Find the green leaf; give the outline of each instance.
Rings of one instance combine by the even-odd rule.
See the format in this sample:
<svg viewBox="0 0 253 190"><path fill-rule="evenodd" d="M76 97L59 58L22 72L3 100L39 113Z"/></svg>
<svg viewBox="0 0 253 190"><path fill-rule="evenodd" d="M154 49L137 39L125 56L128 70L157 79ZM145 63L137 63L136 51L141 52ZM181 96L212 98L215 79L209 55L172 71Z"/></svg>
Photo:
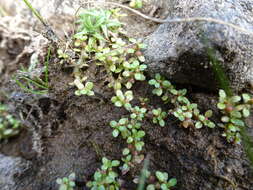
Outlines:
<svg viewBox="0 0 253 190"><path fill-rule="evenodd" d="M143 146L144 146L144 143L143 142L139 142L135 144L135 148L136 146L137 151L141 151Z"/></svg>
<svg viewBox="0 0 253 190"><path fill-rule="evenodd" d="M251 96L250 95L245 93L246 94L242 94L243 99L246 104L251 98Z"/></svg>
<svg viewBox="0 0 253 190"><path fill-rule="evenodd" d="M162 172L158 171L155 173L155 174L157 178L160 182L164 182L165 181L165 177Z"/></svg>
<svg viewBox="0 0 253 190"><path fill-rule="evenodd" d="M115 131L114 129L112 133L113 137L117 138L115 137L118 137L119 133L119 132L116 128Z"/></svg>
<svg viewBox="0 0 253 190"><path fill-rule="evenodd" d="M147 190L155 190L155 185L151 184L149 184L146 189Z"/></svg>
<svg viewBox="0 0 253 190"><path fill-rule="evenodd" d="M138 131L137 134L136 138L137 136L137 138L141 138L145 136L145 132L143 131Z"/></svg>
<svg viewBox="0 0 253 190"><path fill-rule="evenodd" d="M222 99L226 98L226 94L224 90L219 90L219 97L224 98Z"/></svg>
<svg viewBox="0 0 253 190"><path fill-rule="evenodd" d="M127 104L124 104L125 109L127 110L131 110L131 104L129 103L125 103Z"/></svg>
<svg viewBox="0 0 253 190"><path fill-rule="evenodd" d="M186 118L192 118L192 113L190 112L185 112L184 115Z"/></svg>
<svg viewBox="0 0 253 190"><path fill-rule="evenodd" d="M212 110L209 110L205 112L205 117L209 118L209 116L210 118L213 114Z"/></svg>
<svg viewBox="0 0 253 190"><path fill-rule="evenodd" d="M214 128L215 127L215 123L214 123L210 121L207 125L209 128Z"/></svg>
<svg viewBox="0 0 253 190"><path fill-rule="evenodd" d="M132 68L131 67L129 62L125 61L124 63L123 61L123 67L124 67L128 69Z"/></svg>
<svg viewBox="0 0 253 190"><path fill-rule="evenodd" d="M127 100L129 101L133 100L133 92L129 90L130 91L126 91L125 95Z"/></svg>
<svg viewBox="0 0 253 190"><path fill-rule="evenodd" d="M127 53L133 54L135 51L136 50L132 48L128 48L130 49L127 49Z"/></svg>
<svg viewBox="0 0 253 190"><path fill-rule="evenodd" d="M165 80L162 82L163 87L167 88L171 86L171 83L169 81Z"/></svg>
<svg viewBox="0 0 253 190"><path fill-rule="evenodd" d="M113 121L110 122L110 126L114 128L115 127L117 126L117 122L113 120Z"/></svg>
<svg viewBox="0 0 253 190"><path fill-rule="evenodd" d="M238 126L243 127L245 126L244 122L241 120L232 118L231 121L232 123Z"/></svg>
<svg viewBox="0 0 253 190"><path fill-rule="evenodd" d="M202 128L203 124L201 122L197 122L195 125L196 128L198 129Z"/></svg>
<svg viewBox="0 0 253 190"><path fill-rule="evenodd" d="M145 76L144 78L143 74L139 73L135 73L135 76L134 74L135 79L141 81L145 80Z"/></svg>
<svg viewBox="0 0 253 190"><path fill-rule="evenodd" d="M134 69L138 68L138 67L140 64L138 60L134 60L132 64L131 63L131 68Z"/></svg>
<svg viewBox="0 0 253 190"><path fill-rule="evenodd" d="M129 144L133 142L133 138L132 137L128 137L127 140L128 145Z"/></svg>
<svg viewBox="0 0 253 190"><path fill-rule="evenodd" d="M239 96L233 96L232 98L231 96L231 101L234 103L236 103L240 101L241 99L241 97Z"/></svg>
<svg viewBox="0 0 253 190"><path fill-rule="evenodd" d="M96 94L92 91L88 91L87 95L90 96L94 96Z"/></svg>
<svg viewBox="0 0 253 190"><path fill-rule="evenodd" d="M173 95L177 95L178 93L179 92L175 89L171 89L170 91Z"/></svg>
<svg viewBox="0 0 253 190"><path fill-rule="evenodd" d="M237 131L237 127L232 124L230 124L229 123L228 128L230 131L235 132Z"/></svg>
<svg viewBox="0 0 253 190"><path fill-rule="evenodd" d="M165 125L165 121L163 120L159 120L159 125L162 127L166 126Z"/></svg>
<svg viewBox="0 0 253 190"><path fill-rule="evenodd" d="M173 178L169 180L168 185L170 187L172 187L176 185L177 183L177 179L175 178Z"/></svg>
<svg viewBox="0 0 253 190"><path fill-rule="evenodd" d="M132 83L131 82L127 82L125 86L126 86L127 89L131 89L132 87Z"/></svg>
<svg viewBox="0 0 253 190"><path fill-rule="evenodd" d="M128 123L128 119L126 118L122 118L119 120L119 124L122 125L126 125Z"/></svg>
<svg viewBox="0 0 253 190"><path fill-rule="evenodd" d="M123 155L125 156L129 154L130 152L130 151L128 148L124 148L123 151Z"/></svg>
<svg viewBox="0 0 253 190"><path fill-rule="evenodd" d="M121 74L125 77L129 77L130 75L130 71L127 70L125 71Z"/></svg>
<svg viewBox="0 0 253 190"><path fill-rule="evenodd" d="M231 116L237 118L241 118L242 116L240 112L235 110L234 109L231 113Z"/></svg>
<svg viewBox="0 0 253 190"><path fill-rule="evenodd" d="M75 187L75 182L71 181L69 183L70 188L71 187Z"/></svg>
<svg viewBox="0 0 253 190"><path fill-rule="evenodd" d="M158 96L161 96L163 92L164 91L160 88L156 89L155 88L152 92Z"/></svg>
<svg viewBox="0 0 253 190"><path fill-rule="evenodd" d="M199 120L203 122L204 121L207 119L202 115L199 115Z"/></svg>
<svg viewBox="0 0 253 190"><path fill-rule="evenodd" d="M131 119L134 119L138 116L134 113L133 113L130 115Z"/></svg>
<svg viewBox="0 0 253 190"><path fill-rule="evenodd" d="M120 162L117 160L113 160L112 163L112 167L116 167L120 165Z"/></svg>
<svg viewBox="0 0 253 190"><path fill-rule="evenodd" d="M145 71L143 70L147 69L147 65L143 64L141 64L139 68L140 70L141 71Z"/></svg>
<svg viewBox="0 0 253 190"><path fill-rule="evenodd" d="M161 189L164 190L169 190L166 184L164 183L162 184L161 185Z"/></svg>
<svg viewBox="0 0 253 190"><path fill-rule="evenodd" d="M116 90L116 95L122 102L125 98L123 92L120 90Z"/></svg>
<svg viewBox="0 0 253 190"><path fill-rule="evenodd" d="M65 185L61 185L59 189L60 190L68 190L68 187Z"/></svg>
<svg viewBox="0 0 253 190"><path fill-rule="evenodd" d="M230 118L226 116L223 116L221 119L221 121L225 123L229 122Z"/></svg>
<svg viewBox="0 0 253 190"><path fill-rule="evenodd" d="M6 129L3 131L3 135L6 136L10 135L14 132L13 129Z"/></svg>
<svg viewBox="0 0 253 190"><path fill-rule="evenodd" d="M81 94L80 90L76 90L75 93L76 96L80 96Z"/></svg>
<svg viewBox="0 0 253 190"><path fill-rule="evenodd" d="M161 80L161 76L158 72L156 75L155 73L155 79L157 80Z"/></svg>
<svg viewBox="0 0 253 190"><path fill-rule="evenodd" d="M102 159L102 163L106 165L110 162L106 157L103 157Z"/></svg>
<svg viewBox="0 0 253 190"><path fill-rule="evenodd" d="M58 184L62 184L62 179L61 178L57 178L56 183Z"/></svg>
<svg viewBox="0 0 253 190"><path fill-rule="evenodd" d="M222 110L226 108L225 104L222 103L218 103L217 105L218 109L221 109Z"/></svg>
<svg viewBox="0 0 253 190"><path fill-rule="evenodd" d="M155 85L157 83L155 79L151 79L151 81L150 79L148 83L151 85Z"/></svg>
<svg viewBox="0 0 253 190"><path fill-rule="evenodd" d="M243 110L243 116L246 117L244 118L249 117L250 113L249 109L245 108Z"/></svg>
<svg viewBox="0 0 253 190"><path fill-rule="evenodd" d="M116 101L115 104L116 107L122 107L123 104L119 101Z"/></svg>
<svg viewBox="0 0 253 190"><path fill-rule="evenodd" d="M69 180L73 181L73 179L74 181L76 177L75 173L71 173L69 176Z"/></svg>
<svg viewBox="0 0 253 190"><path fill-rule="evenodd" d="M116 70L116 66L113 64L111 65L110 66L110 71L114 72Z"/></svg>

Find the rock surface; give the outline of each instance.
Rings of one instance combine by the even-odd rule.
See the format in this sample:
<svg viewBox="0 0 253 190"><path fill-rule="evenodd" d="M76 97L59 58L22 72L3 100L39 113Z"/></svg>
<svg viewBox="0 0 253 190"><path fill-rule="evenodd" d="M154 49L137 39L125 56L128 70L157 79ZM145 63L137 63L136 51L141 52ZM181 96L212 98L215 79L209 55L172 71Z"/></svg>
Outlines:
<svg viewBox="0 0 253 190"><path fill-rule="evenodd" d="M210 44L216 52L215 56L223 66L231 82L234 89L239 90L245 87L248 83L252 83L253 79L253 65L252 61L253 55L253 36L246 35L226 26L218 24L203 22L196 22L192 23L187 23L163 24L151 35L147 38L146 43L148 47L145 53L151 73L157 72L162 73L167 77L179 83L194 85L210 89L218 88L210 65L210 58L207 53L207 44ZM210 17L235 24L247 30L253 31L253 2L250 0L227 0L221 1L211 0L189 0L183 1L171 0L167 2L170 7L170 14L169 18L202 17Z"/></svg>
<svg viewBox="0 0 253 190"><path fill-rule="evenodd" d="M22 182L27 182L30 180L27 180L29 175L28 174L30 167L31 169L30 162L27 161L18 157L13 157L7 156L0 154L0 189L3 190L13 190L20 189L24 188L25 184L22 184ZM25 174L26 176L26 180L22 181L22 176L24 177ZM17 180L18 178L18 182L17 184Z"/></svg>

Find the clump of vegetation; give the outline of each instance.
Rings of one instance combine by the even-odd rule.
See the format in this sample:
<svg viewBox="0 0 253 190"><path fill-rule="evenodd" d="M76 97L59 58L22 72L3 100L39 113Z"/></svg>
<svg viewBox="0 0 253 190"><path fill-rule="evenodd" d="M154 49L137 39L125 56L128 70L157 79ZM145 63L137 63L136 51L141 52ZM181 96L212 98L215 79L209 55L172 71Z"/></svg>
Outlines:
<svg viewBox="0 0 253 190"><path fill-rule="evenodd" d="M117 160L112 160L112 161L104 157L102 159L102 164L101 169L97 169L99 170L95 172L94 176L94 180L87 183L87 187L91 188L93 190L100 190L98 189L105 190L119 190L120 185L117 178L118 176L118 174L114 171L113 170L114 167L118 167L120 164L121 163Z"/></svg>
<svg viewBox="0 0 253 190"><path fill-rule="evenodd" d="M231 97L226 94L224 90L220 90L219 93L219 102L217 105L218 109L220 109L223 115L221 119L223 123L219 125L225 130L223 134L226 138L228 142L240 143L241 141L241 137L240 132L242 127L246 127L244 120L246 118L250 115L250 110L252 109L253 105L253 97L248 94L245 93L240 96L236 95Z"/></svg>
<svg viewBox="0 0 253 190"><path fill-rule="evenodd" d="M63 64L65 62L71 63L74 68L74 72L75 80L80 84L83 78L89 75L86 71L91 65L95 65L98 67L102 66L106 70L109 80L109 86L113 88L117 92L116 94L117 98L113 98L117 106L129 106L128 99L123 98L124 95L131 95L131 92L124 93L121 89L123 85L128 89L130 89L135 81L141 81L145 80L144 71L147 67L146 65L140 63L145 60L140 50L145 46L139 41L127 37L122 27L124 25L117 19L122 16L119 12L119 9L103 10L90 9L82 11L77 22L78 26L78 30L73 39L73 49L58 50L58 56ZM77 56L79 61L74 60ZM82 89L80 85L78 90Z"/></svg>
<svg viewBox="0 0 253 190"><path fill-rule="evenodd" d="M155 178L156 182L152 182L154 183L148 185L146 189L147 190L154 190L156 189L169 190L173 187L176 186L177 182L178 181L174 178L169 179L168 177L168 173L159 171L158 170L155 174L156 180ZM150 177L150 174L147 176Z"/></svg>
<svg viewBox="0 0 253 190"><path fill-rule="evenodd" d="M140 163L144 158L144 156L139 154L139 152L141 152L144 145L143 137L145 136L145 132L141 129L141 123L140 123L135 119L121 118L118 122L114 121L110 122L111 127L114 129L112 133L114 137L118 137L120 133L123 139L125 139L127 144L128 144L128 148L125 148L122 153L123 153L123 157L122 160L124 164L121 169L123 173L127 173L131 167L134 167L136 163Z"/></svg>
<svg viewBox="0 0 253 190"><path fill-rule="evenodd" d="M74 190L75 184L75 173L71 173L68 177L65 177L61 179L62 178L58 178L56 181L58 185L59 183L59 189L57 190Z"/></svg>
<svg viewBox="0 0 253 190"><path fill-rule="evenodd" d="M182 126L186 128L190 127L194 127L198 129L203 127L201 126L206 126L211 128L215 128L215 124L211 121L209 119L212 115L212 111L208 110L204 115L200 114L200 110L198 108L197 104L191 103L185 95L186 95L187 91L186 89L178 90L167 80L159 74L156 74L154 79L149 80L149 84L155 87L155 89L151 92L154 94L158 96L163 100L165 104L170 103L174 106L174 109L168 111L168 113L172 114L181 121ZM160 109L160 111L155 110L156 115L157 114L162 113ZM164 121L162 119L160 125L164 125ZM155 118L155 123L157 119Z"/></svg>
<svg viewBox="0 0 253 190"><path fill-rule="evenodd" d="M77 79L75 79L74 83L78 89L78 90L75 91L75 95L80 96L80 95L84 95L93 96L95 94L93 90L92 92L92 89L94 85L92 82L87 82L84 86L81 81Z"/></svg>
<svg viewBox="0 0 253 190"><path fill-rule="evenodd" d="M154 109L152 110L153 118L153 123L157 124L157 123L162 127L166 126L165 125L165 120L163 120L167 117L167 113L161 110L163 109L159 108L158 109Z"/></svg>
<svg viewBox="0 0 253 190"><path fill-rule="evenodd" d="M117 90L116 92L116 96L113 96L111 100L114 104L116 107L120 107L124 106L128 111L129 109L130 111L131 107L130 101L133 100L133 92L131 91L127 91L123 94L124 93L120 90Z"/></svg>
<svg viewBox="0 0 253 190"><path fill-rule="evenodd" d="M15 119L12 115L8 113L7 108L5 105L0 104L0 140L9 139L7 138L12 137L16 135L20 132L21 126L21 124L19 120Z"/></svg>
<svg viewBox="0 0 253 190"><path fill-rule="evenodd" d="M36 94L47 94L49 89L48 72L48 68L49 60L51 52L51 50L49 47L47 56L43 67L38 67L39 63L38 61L38 57L35 55L30 64L28 68L22 67L22 69L17 71L17 73L14 79L16 83L20 88L29 93Z"/></svg>

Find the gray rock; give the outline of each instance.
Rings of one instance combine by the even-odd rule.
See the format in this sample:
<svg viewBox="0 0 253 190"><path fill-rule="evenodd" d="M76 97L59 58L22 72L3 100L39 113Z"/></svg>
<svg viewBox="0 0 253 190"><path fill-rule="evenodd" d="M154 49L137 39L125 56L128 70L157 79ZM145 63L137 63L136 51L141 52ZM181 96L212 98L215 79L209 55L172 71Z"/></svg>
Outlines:
<svg viewBox="0 0 253 190"><path fill-rule="evenodd" d="M7 156L0 154L0 189L3 190L14 190L23 189L26 185L27 179L26 177L26 180L22 180L24 176L24 175L28 176L27 173L30 170L31 166L30 162L27 161L23 159L16 157L18 158Z"/></svg>
<svg viewBox="0 0 253 190"><path fill-rule="evenodd" d="M217 83L210 64L210 60L206 48L211 46L214 50L216 59L223 65L226 73L231 81L231 85L234 90L240 90L253 81L253 37L239 32L227 26L205 22L193 22L189 23L162 24L154 33L147 38L145 42L148 46L147 50L144 52L151 73L159 72L175 82L203 87L212 90L217 88ZM235 24L248 30L253 31L253 2L250 0L225 0L221 1L215 0L187 0L185 1L171 0L166 4L169 6L170 18L199 17L210 17Z"/></svg>

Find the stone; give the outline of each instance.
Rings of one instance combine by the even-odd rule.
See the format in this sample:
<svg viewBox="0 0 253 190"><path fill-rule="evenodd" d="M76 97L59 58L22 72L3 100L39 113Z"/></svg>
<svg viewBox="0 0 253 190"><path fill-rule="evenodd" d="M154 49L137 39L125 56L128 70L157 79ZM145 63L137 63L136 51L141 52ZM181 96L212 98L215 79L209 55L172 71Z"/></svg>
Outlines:
<svg viewBox="0 0 253 190"><path fill-rule="evenodd" d="M236 91L244 88L253 81L253 65L252 60L253 56L253 36L244 34L230 27L219 24L208 22L190 22L188 23L169 23L161 24L156 31L145 39L145 42L148 46L144 52L149 68L149 73L161 73L174 82L213 90L217 89L217 84L210 62L210 54L206 53L209 46L213 49L215 58L224 68L225 73L230 78L231 86ZM232 23L249 31L253 32L253 2L249 0L226 0L222 1L214 0L189 0L183 1L171 0L167 2L170 14L168 18L206 17L210 17L227 22Z"/></svg>
<svg viewBox="0 0 253 190"><path fill-rule="evenodd" d="M20 190L25 187L27 181L28 183L27 176L25 180L23 180L24 175L28 176L30 176L26 174L31 172L30 171L31 166L30 162L18 157L4 156L6 155L0 154L0 189L3 190L15 190L20 189Z"/></svg>

